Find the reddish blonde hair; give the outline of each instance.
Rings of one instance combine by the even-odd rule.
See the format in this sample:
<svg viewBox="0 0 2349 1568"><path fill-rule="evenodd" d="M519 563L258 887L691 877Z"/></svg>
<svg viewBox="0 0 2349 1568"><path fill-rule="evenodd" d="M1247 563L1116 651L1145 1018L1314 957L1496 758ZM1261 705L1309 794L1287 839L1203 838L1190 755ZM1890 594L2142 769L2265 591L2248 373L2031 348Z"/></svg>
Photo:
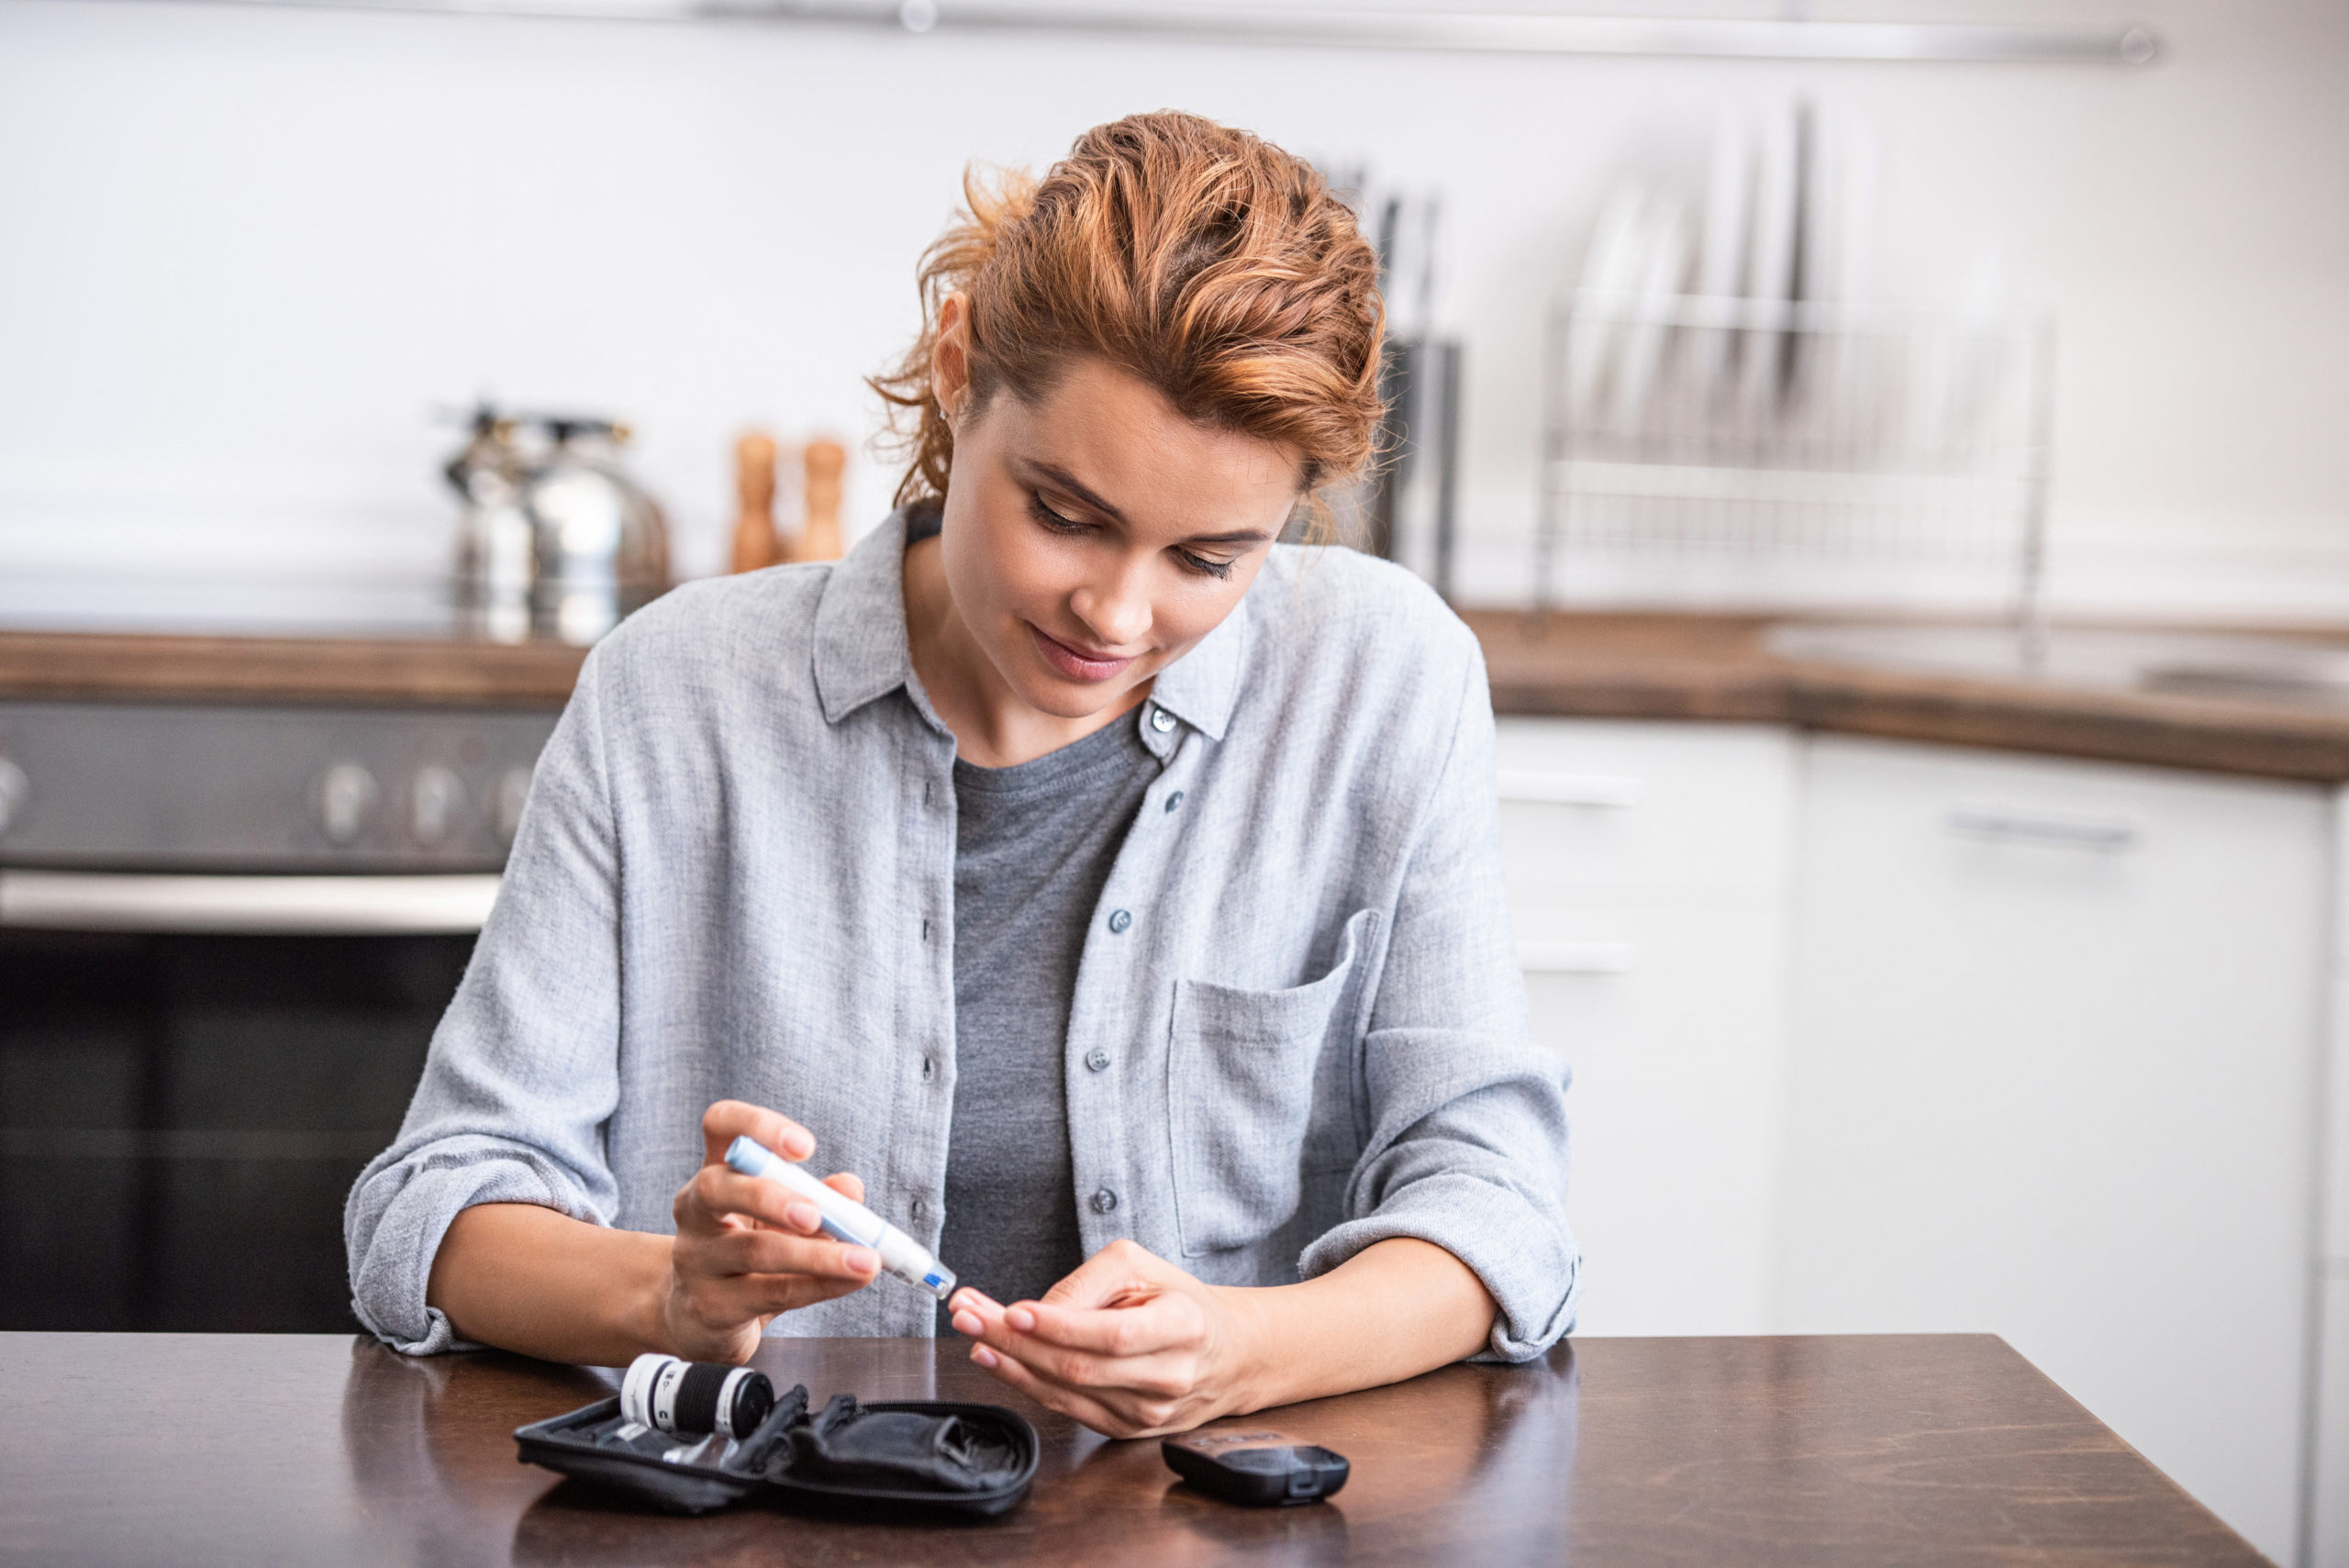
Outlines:
<svg viewBox="0 0 2349 1568"><path fill-rule="evenodd" d="M930 388L941 304L957 292L967 298L974 409L1005 387L1030 405L1048 394L1070 358L1095 355L1134 374L1192 420L1293 446L1302 455L1307 491L1352 475L1369 459L1381 408L1378 381L1384 318L1375 257L1348 210L1311 166L1256 137L1186 113L1134 115L1085 132L1041 180L1007 172L991 187L965 170L965 210L923 254L918 272L924 330L894 372L872 379L912 461L895 495L901 507L941 500L952 472L953 436Z"/></svg>

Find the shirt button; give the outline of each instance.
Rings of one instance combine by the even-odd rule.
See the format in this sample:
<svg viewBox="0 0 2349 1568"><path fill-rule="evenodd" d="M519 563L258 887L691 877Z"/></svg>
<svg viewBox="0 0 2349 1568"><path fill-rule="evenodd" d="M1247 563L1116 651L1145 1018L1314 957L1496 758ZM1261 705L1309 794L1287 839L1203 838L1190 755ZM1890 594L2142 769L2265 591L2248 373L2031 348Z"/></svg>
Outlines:
<svg viewBox="0 0 2349 1568"><path fill-rule="evenodd" d="M1170 813L1177 809L1185 799L1185 792L1179 789L1171 793L1165 802L1164 810Z"/></svg>
<svg viewBox="0 0 2349 1568"><path fill-rule="evenodd" d="M1163 734L1172 730L1174 727L1176 722L1174 716L1163 708L1154 708L1151 716L1151 724L1153 730Z"/></svg>
<svg viewBox="0 0 2349 1568"><path fill-rule="evenodd" d="M1106 1187L1096 1192L1090 1201L1092 1209L1097 1214L1106 1215L1115 1210L1119 1201L1115 1192Z"/></svg>
<svg viewBox="0 0 2349 1568"><path fill-rule="evenodd" d="M918 1221L924 1218L926 1211L926 1201L918 1197L911 1202L911 1217Z"/></svg>
<svg viewBox="0 0 2349 1568"><path fill-rule="evenodd" d="M1104 1050L1097 1047L1089 1051L1084 1059L1086 1067L1096 1073L1105 1070L1110 1063L1109 1054Z"/></svg>
<svg viewBox="0 0 2349 1568"><path fill-rule="evenodd" d="M928 1082L932 1079L935 1068L934 1058L925 1057L922 1062L921 1068L921 1077L924 1082Z"/></svg>
<svg viewBox="0 0 2349 1568"><path fill-rule="evenodd" d="M1133 918L1128 910L1119 909L1112 912L1108 922L1109 930L1114 934L1124 934L1130 927Z"/></svg>

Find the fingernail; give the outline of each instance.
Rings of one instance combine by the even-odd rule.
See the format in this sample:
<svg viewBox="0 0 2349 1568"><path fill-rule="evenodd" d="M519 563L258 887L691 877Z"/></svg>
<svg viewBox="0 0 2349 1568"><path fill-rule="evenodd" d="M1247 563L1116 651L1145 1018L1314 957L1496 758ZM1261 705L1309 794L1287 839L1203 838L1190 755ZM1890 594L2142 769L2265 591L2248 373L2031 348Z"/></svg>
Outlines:
<svg viewBox="0 0 2349 1568"><path fill-rule="evenodd" d="M1007 1319L1013 1328L1023 1332L1032 1331L1037 1324L1032 1312L1023 1307L1014 1307L1008 1311Z"/></svg>
<svg viewBox="0 0 2349 1568"><path fill-rule="evenodd" d="M810 1232L817 1230L820 1225L820 1213L812 1204L797 1203L787 1207L785 1216L787 1222L800 1230Z"/></svg>
<svg viewBox="0 0 2349 1568"><path fill-rule="evenodd" d="M796 1161L805 1160L812 1153L815 1146L812 1137L803 1132L786 1137L782 1151L788 1157Z"/></svg>
<svg viewBox="0 0 2349 1568"><path fill-rule="evenodd" d="M875 1251L861 1247L850 1247L843 1250L842 1260L844 1266L852 1272L862 1273L872 1273L877 1272L880 1261Z"/></svg>
<svg viewBox="0 0 2349 1568"><path fill-rule="evenodd" d="M977 1338L984 1330L984 1324L974 1314L967 1311L957 1311L951 1321L956 1331L969 1337Z"/></svg>
<svg viewBox="0 0 2349 1568"><path fill-rule="evenodd" d="M983 1344L974 1348L972 1360L983 1367L992 1370L999 1364L996 1353Z"/></svg>

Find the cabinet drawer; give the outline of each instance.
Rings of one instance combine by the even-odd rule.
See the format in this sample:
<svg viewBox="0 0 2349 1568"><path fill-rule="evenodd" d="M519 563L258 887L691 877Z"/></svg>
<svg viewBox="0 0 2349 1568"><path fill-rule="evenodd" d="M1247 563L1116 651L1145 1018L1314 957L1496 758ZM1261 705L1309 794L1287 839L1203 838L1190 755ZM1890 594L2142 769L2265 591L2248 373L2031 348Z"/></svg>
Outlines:
<svg viewBox="0 0 2349 1568"><path fill-rule="evenodd" d="M1794 751L1787 734L1769 727L1512 718L1499 721L1497 751L1501 826L1512 904L1521 908L1574 904L1598 893L1646 897L1677 892L1776 887L1785 882L1792 840Z"/></svg>

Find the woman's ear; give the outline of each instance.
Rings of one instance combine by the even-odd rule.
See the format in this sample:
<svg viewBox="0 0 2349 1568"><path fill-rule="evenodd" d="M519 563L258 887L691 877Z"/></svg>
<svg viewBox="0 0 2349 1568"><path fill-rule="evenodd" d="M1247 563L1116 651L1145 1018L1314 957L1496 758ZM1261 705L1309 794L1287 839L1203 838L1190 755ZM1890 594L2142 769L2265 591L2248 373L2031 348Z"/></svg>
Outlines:
<svg viewBox="0 0 2349 1568"><path fill-rule="evenodd" d="M950 294L940 305L936 337L930 355L931 397L950 422L960 415L970 390L970 344L967 299L963 294Z"/></svg>

